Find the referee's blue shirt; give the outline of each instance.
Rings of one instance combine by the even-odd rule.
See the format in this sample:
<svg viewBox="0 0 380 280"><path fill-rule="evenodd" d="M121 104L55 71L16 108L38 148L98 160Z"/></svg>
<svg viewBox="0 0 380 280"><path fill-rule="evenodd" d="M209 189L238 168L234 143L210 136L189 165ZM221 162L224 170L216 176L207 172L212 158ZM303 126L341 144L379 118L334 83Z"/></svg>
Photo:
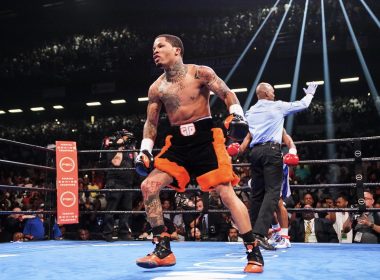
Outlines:
<svg viewBox="0 0 380 280"><path fill-rule="evenodd" d="M282 143L282 137L284 121L284 117L292 113L296 113L309 107L313 96L312 94L306 94L301 100L292 102L276 101L261 99L246 112L245 116L249 125L249 130L252 137L250 145L251 149L256 144L267 142L273 142Z"/></svg>

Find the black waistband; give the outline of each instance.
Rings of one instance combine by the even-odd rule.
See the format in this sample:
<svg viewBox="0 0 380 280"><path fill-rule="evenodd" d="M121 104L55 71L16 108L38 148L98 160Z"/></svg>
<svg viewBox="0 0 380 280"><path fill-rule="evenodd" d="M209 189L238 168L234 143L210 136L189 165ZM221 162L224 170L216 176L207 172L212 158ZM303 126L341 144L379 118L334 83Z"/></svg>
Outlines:
<svg viewBox="0 0 380 280"><path fill-rule="evenodd" d="M269 141L267 142L258 143L254 144L253 148L254 147L263 146L277 146L281 148L281 144L277 142L273 141Z"/></svg>
<svg viewBox="0 0 380 280"><path fill-rule="evenodd" d="M192 124L194 125L196 132L205 131L210 131L214 126L214 124L212 118L205 118L207 119L203 119L193 122ZM182 135L181 130L181 125L177 125L179 126L171 126L171 127L170 131L173 136L179 135L178 136ZM191 124L191 123L187 124L182 125L185 126Z"/></svg>

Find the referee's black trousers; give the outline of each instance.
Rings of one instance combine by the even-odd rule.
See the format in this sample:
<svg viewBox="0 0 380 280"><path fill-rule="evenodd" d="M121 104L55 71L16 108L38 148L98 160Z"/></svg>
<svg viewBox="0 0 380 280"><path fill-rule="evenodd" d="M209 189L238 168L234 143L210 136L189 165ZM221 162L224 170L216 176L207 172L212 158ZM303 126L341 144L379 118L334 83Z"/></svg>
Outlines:
<svg viewBox="0 0 380 280"><path fill-rule="evenodd" d="M280 195L283 173L282 175L283 162L281 148L280 144L268 142L264 144L258 145L253 147L251 153L251 168L252 172L251 189L251 199L250 216L253 229L253 232L262 236L266 236L272 221L274 211L277 207Z"/></svg>
<svg viewBox="0 0 380 280"><path fill-rule="evenodd" d="M106 210L109 211L132 211L132 192L108 192L106 196L107 202L107 206ZM106 214L104 218L104 222L103 235L112 235L114 228L114 214ZM128 222L129 214L119 214L119 235L125 235L129 233L129 227ZM130 187L125 183L123 183L112 180L107 180L106 189L124 189Z"/></svg>

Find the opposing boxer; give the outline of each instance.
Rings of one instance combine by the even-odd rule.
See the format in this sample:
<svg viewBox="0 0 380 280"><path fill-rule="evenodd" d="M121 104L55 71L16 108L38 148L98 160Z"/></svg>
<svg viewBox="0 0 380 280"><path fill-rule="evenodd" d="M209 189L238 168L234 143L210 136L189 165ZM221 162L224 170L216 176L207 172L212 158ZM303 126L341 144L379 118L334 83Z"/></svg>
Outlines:
<svg viewBox="0 0 380 280"><path fill-rule="evenodd" d="M289 149L287 154L283 158L283 180L281 188L280 197L278 207L275 212L273 217L272 226L273 233L271 238L268 242L273 244L276 249L282 249L292 247L289 239L288 230L289 223L288 212L284 204L284 200L291 195L291 192L289 182L289 167L298 165L299 159L297 154L297 150L292 138L291 138L284 128L283 133L282 140Z"/></svg>
<svg viewBox="0 0 380 280"><path fill-rule="evenodd" d="M210 67L183 63L184 48L181 39L172 35L164 34L156 37L153 46L153 58L155 65L165 71L150 87L148 94L149 100L147 110L147 118L144 128L140 152L136 160L136 171L141 175L148 175L141 185L147 217L153 231L155 248L152 253L136 260L137 265L146 268L175 265L176 259L170 247L169 236L165 229L159 193L164 186L170 186L179 192L183 192L190 180L190 175L195 177L202 191L216 190L220 196L225 206L229 209L243 239L246 248L248 261L244 271L256 273L263 271L264 262L258 246L253 234L247 209L231 188L238 183L239 179L233 172L230 158L225 147L225 140L222 129L214 127L213 121L211 117L209 101L211 91L224 101L231 114L227 120L228 136L235 141L242 141L248 132L248 126L243 115L243 111L236 96ZM157 133L159 115L163 105L171 125L170 132L160 153L153 160L152 151Z"/></svg>

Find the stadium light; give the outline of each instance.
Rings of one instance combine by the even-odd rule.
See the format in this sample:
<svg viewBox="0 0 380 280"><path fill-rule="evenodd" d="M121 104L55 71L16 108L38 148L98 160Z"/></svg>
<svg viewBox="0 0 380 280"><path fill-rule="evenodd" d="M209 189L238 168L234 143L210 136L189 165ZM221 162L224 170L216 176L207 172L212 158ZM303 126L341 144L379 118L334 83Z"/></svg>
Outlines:
<svg viewBox="0 0 380 280"><path fill-rule="evenodd" d="M100 106L102 104L99 102L89 102L85 104L90 107L96 106Z"/></svg>
<svg viewBox="0 0 380 280"><path fill-rule="evenodd" d="M246 92L249 90L246 88L238 88L234 89L231 89L232 92L237 93L241 93ZM215 93L211 91L210 90L210 95L215 95Z"/></svg>
<svg viewBox="0 0 380 280"><path fill-rule="evenodd" d="M24 111L21 109L11 109L7 111L10 113L20 113Z"/></svg>
<svg viewBox="0 0 380 280"><path fill-rule="evenodd" d="M380 29L380 23L376 16L375 15L372 11L364 1L365 0L360 0L365 8L372 18L376 24L379 29Z"/></svg>
<svg viewBox="0 0 380 280"><path fill-rule="evenodd" d="M335 129L332 106L333 102L332 101L332 96L330 78L329 61L328 56L327 37L325 13L324 0L321 0L321 12L322 42L323 64L323 75L325 83L324 90L324 107L326 108L325 113L325 129L326 139L335 139ZM327 155L329 159L334 158L336 151L336 147L335 143L327 144Z"/></svg>
<svg viewBox="0 0 380 280"><path fill-rule="evenodd" d="M314 83L316 83L318 85L324 85L324 81L314 81ZM306 85L308 85L312 82L306 82Z"/></svg>
<svg viewBox="0 0 380 280"><path fill-rule="evenodd" d="M341 84L342 83L353 82L359 81L359 77L353 77L349 78L344 78L340 79Z"/></svg>
<svg viewBox="0 0 380 280"><path fill-rule="evenodd" d="M253 36L248 44L245 48L232 68L227 75L225 79L223 79L226 84L227 84L231 77L235 72L237 68L240 64L243 59L250 49L256 38L259 34L269 18L273 12L277 9L277 5L279 4L280 0L277 0L273 7L269 10L269 12L264 20L256 30L255 34ZM210 106L212 107L214 105L218 98L215 96L213 96L210 102ZM253 49L256 50L256 48Z"/></svg>
<svg viewBox="0 0 380 280"><path fill-rule="evenodd" d="M353 45L354 45L356 53L359 59L360 64L362 68L364 76L366 80L372 97L379 116L380 116L380 98L379 94L377 90L371 74L368 68L368 66L365 60L359 44L355 33L353 29L349 18L346 9L343 4L342 0L338 0L340 5L351 37ZM377 25L380 26L380 24Z"/></svg>
<svg viewBox="0 0 380 280"><path fill-rule="evenodd" d="M298 86L299 80L300 66L301 64L302 52L304 41L305 29L306 23L309 4L309 0L306 0L303 15L302 25L299 40L296 60L295 63L295 67L293 76L292 85L290 96L290 100L291 102L296 100ZM286 129L290 135L292 134L294 121L294 116L295 115L291 114L287 117L286 124Z"/></svg>
<svg viewBox="0 0 380 280"><path fill-rule="evenodd" d="M289 88L291 87L291 84L277 84L279 85L274 85L275 90L276 89L280 89Z"/></svg>
<svg viewBox="0 0 380 280"><path fill-rule="evenodd" d="M256 91L256 88L259 83L268 61L274 47L276 41L281 30L287 15L290 9L286 9L278 26L271 43L266 54L264 59L256 76L255 80L252 85L249 91L248 95L246 99L243 107L243 111L247 111L250 106L251 102ZM293 0L289 0L289 5L291 5L292 1Z"/></svg>
<svg viewBox="0 0 380 280"><path fill-rule="evenodd" d="M120 99L116 100L111 100L111 103L114 104L121 104L126 103L126 100L124 99Z"/></svg>
<svg viewBox="0 0 380 280"><path fill-rule="evenodd" d="M63 109L65 108L61 105L54 105L53 108L57 110Z"/></svg>
<svg viewBox="0 0 380 280"><path fill-rule="evenodd" d="M149 98L147 97L142 97L138 98L138 101L140 102L144 102L149 100Z"/></svg>
<svg viewBox="0 0 380 280"><path fill-rule="evenodd" d="M0 114L5 114L7 113L3 110L0 110Z"/></svg>
<svg viewBox="0 0 380 280"><path fill-rule="evenodd" d="M44 111L46 109L43 107L33 107L29 109L34 112L40 111Z"/></svg>
<svg viewBox="0 0 380 280"><path fill-rule="evenodd" d="M246 88L237 88L235 89L231 89L232 92L237 93L247 92L249 90Z"/></svg>

